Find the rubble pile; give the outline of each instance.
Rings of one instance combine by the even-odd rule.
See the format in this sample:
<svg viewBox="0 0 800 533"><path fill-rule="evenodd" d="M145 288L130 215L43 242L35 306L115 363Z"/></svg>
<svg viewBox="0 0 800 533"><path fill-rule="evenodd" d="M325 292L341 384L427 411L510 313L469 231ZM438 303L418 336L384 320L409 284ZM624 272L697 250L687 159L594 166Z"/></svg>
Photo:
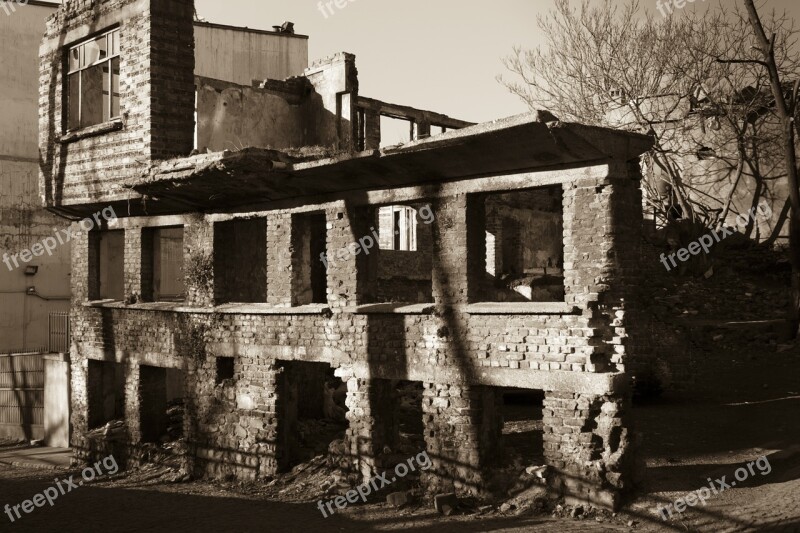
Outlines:
<svg viewBox="0 0 800 533"><path fill-rule="evenodd" d="M167 436L167 441L174 441L180 439L183 435L183 428L185 408L183 398L168 401L167 415L168 419Z"/></svg>

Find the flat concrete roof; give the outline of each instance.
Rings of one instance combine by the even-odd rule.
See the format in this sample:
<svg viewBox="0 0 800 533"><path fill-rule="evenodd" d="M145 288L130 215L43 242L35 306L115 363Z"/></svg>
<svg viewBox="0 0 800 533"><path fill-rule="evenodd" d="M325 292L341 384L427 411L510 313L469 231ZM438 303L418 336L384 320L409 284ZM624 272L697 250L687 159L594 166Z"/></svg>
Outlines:
<svg viewBox="0 0 800 533"><path fill-rule="evenodd" d="M573 123L537 121L533 113L521 115L448 132L428 138L381 150L339 154L332 157L315 158L301 155L297 152L250 148L239 151L227 151L170 160L154 167L148 175L128 183L135 191L149 196L148 211L158 210L158 203L166 202L200 210L231 207L324 194L403 187L490 176L595 165L613 160L629 161L646 152L653 145L650 138L640 134Z"/></svg>

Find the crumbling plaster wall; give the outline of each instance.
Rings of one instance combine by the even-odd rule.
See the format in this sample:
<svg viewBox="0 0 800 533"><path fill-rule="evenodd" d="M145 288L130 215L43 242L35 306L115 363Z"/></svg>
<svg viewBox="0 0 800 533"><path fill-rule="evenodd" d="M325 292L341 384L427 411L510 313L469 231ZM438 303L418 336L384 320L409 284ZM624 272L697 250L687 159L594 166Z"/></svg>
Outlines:
<svg viewBox="0 0 800 533"><path fill-rule="evenodd" d="M202 151L206 149L213 151L229 150L233 151L248 147L268 147L276 149L299 147L304 144L303 117L303 106L291 103L281 96L267 90L204 78L197 78L197 148Z"/></svg>
<svg viewBox="0 0 800 533"><path fill-rule="evenodd" d="M238 150L247 147L259 147L279 149L315 146L346 150L353 148L355 116L355 107L352 103L357 96L358 84L355 57L350 54L341 53L316 62L302 76L281 80L266 80L256 87L197 76L197 148L202 151Z"/></svg>

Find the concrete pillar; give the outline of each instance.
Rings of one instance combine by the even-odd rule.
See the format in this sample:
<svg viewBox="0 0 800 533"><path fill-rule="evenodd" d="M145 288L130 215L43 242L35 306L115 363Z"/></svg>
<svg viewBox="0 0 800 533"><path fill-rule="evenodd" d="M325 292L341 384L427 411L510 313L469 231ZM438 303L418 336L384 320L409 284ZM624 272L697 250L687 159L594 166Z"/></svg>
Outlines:
<svg viewBox="0 0 800 533"><path fill-rule="evenodd" d="M417 122L417 139L425 139L430 137L431 131L431 125L429 120L424 119Z"/></svg>
<svg viewBox="0 0 800 533"><path fill-rule="evenodd" d="M70 436L69 432L70 420L70 397L69 393L70 371L69 355L63 354L50 354L44 356L44 438L46 446L65 448L70 447Z"/></svg>

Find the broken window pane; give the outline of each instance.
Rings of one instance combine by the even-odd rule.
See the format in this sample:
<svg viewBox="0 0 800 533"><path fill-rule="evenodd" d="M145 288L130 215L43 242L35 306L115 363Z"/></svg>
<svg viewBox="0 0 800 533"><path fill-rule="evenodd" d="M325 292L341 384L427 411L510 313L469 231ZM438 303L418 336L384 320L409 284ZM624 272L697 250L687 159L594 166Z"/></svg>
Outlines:
<svg viewBox="0 0 800 533"><path fill-rule="evenodd" d="M69 130L95 125L118 117L120 113L119 90L120 61L118 56L119 40L119 29L111 32L71 48L68 55L70 74L67 106L68 112L67 126Z"/></svg>
<svg viewBox="0 0 800 533"><path fill-rule="evenodd" d="M107 36L102 37L84 44L85 61L85 65L91 65L108 57L107 48Z"/></svg>
<svg viewBox="0 0 800 533"><path fill-rule="evenodd" d="M80 72L76 72L68 76L68 129L76 129L80 127Z"/></svg>
<svg viewBox="0 0 800 533"><path fill-rule="evenodd" d="M117 58L112 59L111 63L112 67L111 88L111 118L115 118L120 116L120 60L118 56Z"/></svg>
<svg viewBox="0 0 800 533"><path fill-rule="evenodd" d="M81 127L85 127L103 122L103 65L96 65L81 71L81 117L80 121Z"/></svg>
<svg viewBox="0 0 800 533"><path fill-rule="evenodd" d="M71 50L69 56L69 70L72 71L78 70L82 65L81 59L83 51L83 47L79 47Z"/></svg>

